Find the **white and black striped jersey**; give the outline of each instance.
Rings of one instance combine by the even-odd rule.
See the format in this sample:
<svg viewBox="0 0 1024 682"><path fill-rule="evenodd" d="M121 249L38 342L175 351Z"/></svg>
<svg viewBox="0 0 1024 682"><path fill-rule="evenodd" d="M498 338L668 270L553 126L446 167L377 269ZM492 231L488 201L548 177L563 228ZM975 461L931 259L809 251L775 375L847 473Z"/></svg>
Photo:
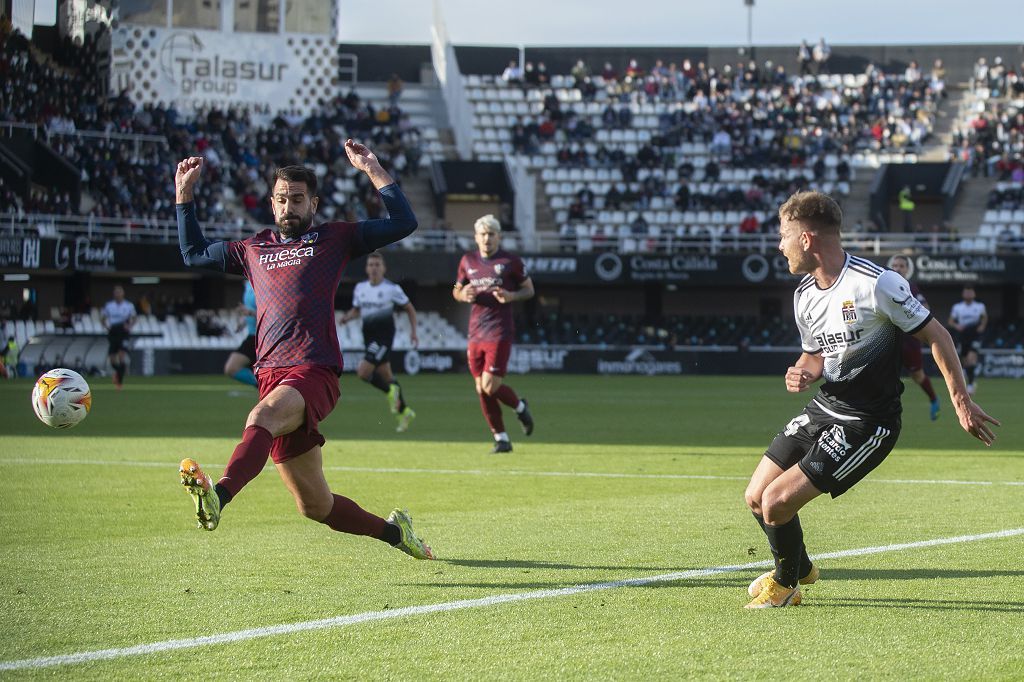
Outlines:
<svg viewBox="0 0 1024 682"><path fill-rule="evenodd" d="M985 304L976 300L969 303L965 301L961 301L953 305L950 316L956 323L965 327L976 327L980 322L983 316L987 316Z"/></svg>
<svg viewBox="0 0 1024 682"><path fill-rule="evenodd" d="M388 279L384 279L375 286L368 280L357 283L353 295L353 307L360 309L364 340L368 345L372 339L383 343L390 347L395 331L393 314L395 306L406 306L410 301L401 287Z"/></svg>
<svg viewBox="0 0 1024 682"><path fill-rule="evenodd" d="M794 297L794 310L804 352L823 355L824 360L823 377L825 381L814 400L821 408L845 416L868 417L878 419L899 416L903 385L900 379L902 341L898 332L917 333L933 316L912 293L909 283L899 274L861 258L847 254L845 263L837 280L827 289L820 289L812 276L805 276L797 287Z"/></svg>

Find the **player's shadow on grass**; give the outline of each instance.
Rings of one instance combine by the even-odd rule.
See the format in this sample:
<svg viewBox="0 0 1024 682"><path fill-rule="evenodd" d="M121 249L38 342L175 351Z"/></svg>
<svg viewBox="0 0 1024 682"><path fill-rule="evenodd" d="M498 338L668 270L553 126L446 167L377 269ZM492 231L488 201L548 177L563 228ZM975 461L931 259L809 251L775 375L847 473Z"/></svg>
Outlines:
<svg viewBox="0 0 1024 682"><path fill-rule="evenodd" d="M678 567L632 566L615 566L587 565L519 559L504 559L500 560L444 558L440 560L444 563L459 566L474 568L507 569L531 569L544 570L548 569L567 570L612 570L635 571L675 572L689 569Z"/></svg>
<svg viewBox="0 0 1024 682"><path fill-rule="evenodd" d="M976 611L1024 614L1024 604L1009 602L966 600L933 600L906 598L806 598L799 608L837 608L847 607L893 609L916 609L946 611Z"/></svg>
<svg viewBox="0 0 1024 682"><path fill-rule="evenodd" d="M1024 577L1024 570L997 570L945 568L927 569L929 568L911 569L887 568L832 568L822 566L822 580L889 580L898 581L924 579L958 579L1012 577Z"/></svg>

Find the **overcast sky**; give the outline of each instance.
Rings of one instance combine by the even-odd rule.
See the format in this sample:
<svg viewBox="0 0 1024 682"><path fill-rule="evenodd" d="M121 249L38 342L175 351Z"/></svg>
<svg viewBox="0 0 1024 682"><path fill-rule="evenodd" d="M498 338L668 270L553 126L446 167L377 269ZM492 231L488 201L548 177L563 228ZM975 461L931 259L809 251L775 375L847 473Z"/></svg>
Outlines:
<svg viewBox="0 0 1024 682"><path fill-rule="evenodd" d="M503 45L743 45L747 39L747 9L741 0L509 0L440 0L446 25L454 44ZM1024 41L1024 0L757 0L753 12L753 43L762 45L797 44L802 37L814 42L821 35L834 44L982 43L1019 43ZM425 44L431 42L432 0L340 0L339 39L346 42L388 42Z"/></svg>

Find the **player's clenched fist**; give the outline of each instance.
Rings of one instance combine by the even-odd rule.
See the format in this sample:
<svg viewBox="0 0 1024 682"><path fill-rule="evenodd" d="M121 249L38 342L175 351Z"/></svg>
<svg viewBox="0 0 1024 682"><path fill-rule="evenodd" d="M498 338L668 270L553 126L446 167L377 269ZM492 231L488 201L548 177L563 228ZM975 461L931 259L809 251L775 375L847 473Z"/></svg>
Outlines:
<svg viewBox="0 0 1024 682"><path fill-rule="evenodd" d="M186 203L193 200L193 189L200 176L204 161L203 157L189 157L178 163L176 170L175 177L176 203Z"/></svg>
<svg viewBox="0 0 1024 682"><path fill-rule="evenodd" d="M788 368L785 378L786 387L789 392L800 392L806 390L814 383L815 377L811 372L805 369L796 366Z"/></svg>

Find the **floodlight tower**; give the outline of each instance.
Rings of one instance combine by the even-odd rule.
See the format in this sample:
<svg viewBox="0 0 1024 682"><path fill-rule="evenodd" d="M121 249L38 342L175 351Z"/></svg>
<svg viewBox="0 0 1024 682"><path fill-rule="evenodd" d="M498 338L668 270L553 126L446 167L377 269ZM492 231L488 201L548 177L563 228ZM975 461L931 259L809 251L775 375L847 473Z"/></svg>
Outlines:
<svg viewBox="0 0 1024 682"><path fill-rule="evenodd" d="M744 0L744 4L747 8L748 13L747 32L747 45L750 58L753 58L752 20L753 10L755 4L755 0Z"/></svg>

